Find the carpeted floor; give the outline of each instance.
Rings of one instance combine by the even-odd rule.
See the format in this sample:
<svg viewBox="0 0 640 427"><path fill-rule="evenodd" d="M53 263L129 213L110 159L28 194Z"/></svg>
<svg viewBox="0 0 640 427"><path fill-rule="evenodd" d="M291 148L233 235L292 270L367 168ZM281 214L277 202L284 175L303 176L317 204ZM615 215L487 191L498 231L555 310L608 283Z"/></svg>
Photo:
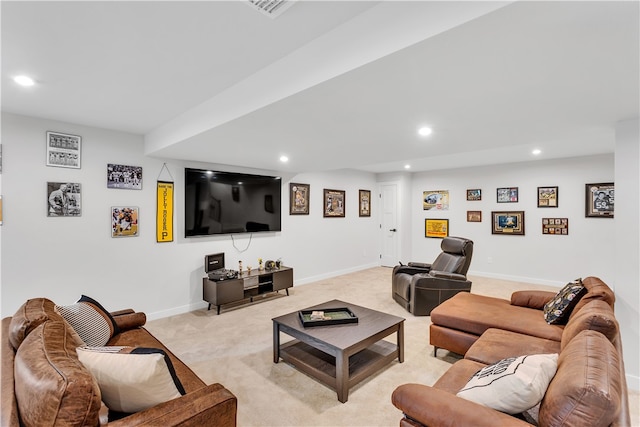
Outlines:
<svg viewBox="0 0 640 427"><path fill-rule="evenodd" d="M256 426L397 426L402 415L390 402L391 393L399 385L412 382L431 385L460 357L440 350L437 358L432 357L433 349L429 344L429 317L415 317L398 305L391 297L391 268L378 267L292 288L289 296L277 295L255 303L223 308L219 317L214 310L201 310L148 322L146 327L201 377L207 384L220 382L238 397L238 425L243 427ZM395 361L351 389L346 403L339 403L335 392L283 362L273 364L273 349L272 318L321 303L333 299L338 299L405 318L405 363ZM508 298L514 290L529 289L558 290L550 287L471 276L473 293ZM633 425L638 425L638 392L630 394ZM281 334L282 342L288 340L288 336ZM386 339L394 342L395 334Z"/></svg>

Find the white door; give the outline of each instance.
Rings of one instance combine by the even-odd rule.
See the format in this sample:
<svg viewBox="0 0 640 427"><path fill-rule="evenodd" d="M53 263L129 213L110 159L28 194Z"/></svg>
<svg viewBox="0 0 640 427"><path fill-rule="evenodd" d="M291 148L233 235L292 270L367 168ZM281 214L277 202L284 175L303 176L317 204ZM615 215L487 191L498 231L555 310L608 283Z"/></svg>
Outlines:
<svg viewBox="0 0 640 427"><path fill-rule="evenodd" d="M397 210L398 204L397 200L398 194L398 183L384 183L379 185L381 221L380 227L381 245L380 265L391 267L397 265L399 261L398 250L399 252L399 236L397 228L397 220L398 214Z"/></svg>

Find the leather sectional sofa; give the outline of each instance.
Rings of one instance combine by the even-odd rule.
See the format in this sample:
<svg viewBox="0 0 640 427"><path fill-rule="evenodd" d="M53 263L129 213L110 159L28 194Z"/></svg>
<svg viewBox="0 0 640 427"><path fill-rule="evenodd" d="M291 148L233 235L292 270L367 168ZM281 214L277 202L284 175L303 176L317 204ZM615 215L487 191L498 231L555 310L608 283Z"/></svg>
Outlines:
<svg viewBox="0 0 640 427"><path fill-rule="evenodd" d="M52 301L44 298L38 298L27 301L13 316L2 319L1 353L2 359L2 399L0 424L4 427L57 425L72 426L96 426L100 425L119 426L157 425L168 426L236 426L237 398L220 384L206 385L197 375L143 327L147 316L129 309L111 313L114 320L116 333L105 345L110 346L143 347L163 350L170 360L175 374L182 386L182 395L135 413L111 412L102 402L101 391L96 379L79 360L77 348L86 345L72 326L60 315Z"/></svg>
<svg viewBox="0 0 640 427"><path fill-rule="evenodd" d="M457 294L431 312L430 341L434 348L434 357L439 347L465 356L452 365L434 385L410 384L401 385L393 392L392 403L405 414L399 423L403 427L434 426L519 426L529 426L534 423L527 413L509 415L463 398L456 395L477 372L506 358L539 354L558 354L557 370L544 394L542 401L535 408L538 415L537 423L541 426L630 426L630 417L619 327L613 311L615 296L611 289L598 278L589 277L583 280L586 292L572 309L566 325L551 325L544 320L542 309L556 294L552 292L534 291L516 291L509 300L465 293Z"/></svg>

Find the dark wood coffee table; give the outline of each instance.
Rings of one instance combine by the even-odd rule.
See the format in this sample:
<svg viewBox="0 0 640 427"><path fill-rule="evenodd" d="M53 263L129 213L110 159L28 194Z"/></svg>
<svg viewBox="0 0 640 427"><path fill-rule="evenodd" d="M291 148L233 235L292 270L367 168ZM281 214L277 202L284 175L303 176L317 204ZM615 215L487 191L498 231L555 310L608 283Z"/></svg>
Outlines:
<svg viewBox="0 0 640 427"><path fill-rule="evenodd" d="M347 307L358 317L359 323L307 327L303 326L297 311L273 319L273 347L274 363L278 363L280 358L336 391L338 400L343 403L347 401L349 388L376 372L396 358L401 364L404 360L404 318L391 315L338 300L333 300L304 310L318 310ZM293 340L280 345L280 332L293 336ZM397 344L382 339L394 333L397 335Z"/></svg>

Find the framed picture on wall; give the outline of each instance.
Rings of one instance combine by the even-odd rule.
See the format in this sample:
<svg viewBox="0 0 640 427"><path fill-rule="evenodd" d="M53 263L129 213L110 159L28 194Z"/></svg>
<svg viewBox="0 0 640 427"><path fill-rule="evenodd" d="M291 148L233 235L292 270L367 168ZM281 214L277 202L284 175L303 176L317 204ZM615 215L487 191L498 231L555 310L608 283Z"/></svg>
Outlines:
<svg viewBox="0 0 640 427"><path fill-rule="evenodd" d="M345 191L339 190L324 189L323 196L324 203L323 204L323 217L345 217Z"/></svg>
<svg viewBox="0 0 640 427"><path fill-rule="evenodd" d="M137 237L139 229L139 208L131 206L116 206L111 208L111 226L112 228L111 237Z"/></svg>
<svg viewBox="0 0 640 427"><path fill-rule="evenodd" d="M482 211L467 211L467 222L481 222L482 220Z"/></svg>
<svg viewBox="0 0 640 427"><path fill-rule="evenodd" d="M568 235L568 218L542 218L542 235Z"/></svg>
<svg viewBox="0 0 640 427"><path fill-rule="evenodd" d="M289 211L290 215L309 215L310 184L290 183L290 189L289 193L290 197L290 209Z"/></svg>
<svg viewBox="0 0 640 427"><path fill-rule="evenodd" d="M138 166L133 166L114 164L107 164L107 188L142 190L142 167Z"/></svg>
<svg viewBox="0 0 640 427"><path fill-rule="evenodd" d="M585 184L585 217L595 217L614 218L614 208L615 194L614 183L603 183Z"/></svg>
<svg viewBox="0 0 640 427"><path fill-rule="evenodd" d="M525 215L524 211L492 211L492 234L519 235L525 235Z"/></svg>
<svg viewBox="0 0 640 427"><path fill-rule="evenodd" d="M518 202L518 198L519 194L518 187L508 187L504 188L497 188L497 203L513 203Z"/></svg>
<svg viewBox="0 0 640 427"><path fill-rule="evenodd" d="M371 191L367 190L359 190L359 217L371 217Z"/></svg>
<svg viewBox="0 0 640 427"><path fill-rule="evenodd" d="M448 219L425 219L425 237L434 238L443 238L449 236L449 223Z"/></svg>
<svg viewBox="0 0 640 427"><path fill-rule="evenodd" d="M46 132L47 144L47 159L46 166L81 169L81 147L82 139L80 136L48 131Z"/></svg>
<svg viewBox="0 0 640 427"><path fill-rule="evenodd" d="M549 187L537 187L538 200L537 207L545 207L558 208L558 186L552 186L554 187L549 186Z"/></svg>
<svg viewBox="0 0 640 427"><path fill-rule="evenodd" d="M431 190L429 191L423 191L423 210L449 210L449 190Z"/></svg>
<svg viewBox="0 0 640 427"><path fill-rule="evenodd" d="M66 217L81 216L81 183L55 182L47 182L47 217Z"/></svg>
<svg viewBox="0 0 640 427"><path fill-rule="evenodd" d="M467 189L467 195L466 197L467 201L481 201L482 199L482 190L480 189Z"/></svg>

